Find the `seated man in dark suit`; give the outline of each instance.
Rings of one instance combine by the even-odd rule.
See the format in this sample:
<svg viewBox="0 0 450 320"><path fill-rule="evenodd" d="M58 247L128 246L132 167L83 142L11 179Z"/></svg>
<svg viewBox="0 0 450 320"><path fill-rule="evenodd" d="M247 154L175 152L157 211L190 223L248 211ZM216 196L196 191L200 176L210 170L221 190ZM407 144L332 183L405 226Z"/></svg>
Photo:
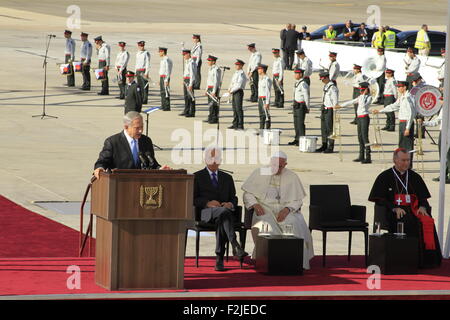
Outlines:
<svg viewBox="0 0 450 320"><path fill-rule="evenodd" d="M233 178L228 174L218 170L221 160L220 148L207 148L205 152L205 161L207 165L205 169L195 172L194 187L194 206L202 209L201 214L201 220L208 223L212 223L216 224L216 262L215 271L224 271L223 259L225 251L225 247L227 240L231 243L233 250L233 255L241 259L248 255L241 247L237 241L234 229L233 213L237 205L237 198Z"/></svg>
<svg viewBox="0 0 450 320"><path fill-rule="evenodd" d="M99 178L99 172L109 169L139 169L146 167L153 169L158 169L161 167L155 158L154 150L152 140L148 137L142 134L143 130L143 117L137 112L132 111L127 113L124 117L124 130L106 139L102 150L99 155L94 167L94 174L97 179ZM166 166L161 169L168 169Z"/></svg>

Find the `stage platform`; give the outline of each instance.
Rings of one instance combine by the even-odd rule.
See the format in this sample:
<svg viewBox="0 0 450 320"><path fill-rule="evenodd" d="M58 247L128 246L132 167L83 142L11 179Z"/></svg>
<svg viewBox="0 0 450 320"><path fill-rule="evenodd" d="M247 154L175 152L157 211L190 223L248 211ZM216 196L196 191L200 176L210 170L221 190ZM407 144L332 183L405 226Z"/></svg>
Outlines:
<svg viewBox="0 0 450 320"><path fill-rule="evenodd" d="M369 275L364 265L363 256L353 256L349 262L346 256L329 256L327 260L328 266L324 268L321 264L321 257L315 257L312 261L311 270L306 270L302 276L271 276L258 273L252 264L247 264L241 269L237 261L231 260L225 266L229 269L223 273L214 271L215 258L206 256L200 260L200 266L195 268L195 258L189 257L185 259L185 290L109 291L97 286L94 279L95 269L95 258L14 258L0 259L0 299L121 299L226 299L279 300L360 299L390 300L395 299L450 299L450 261L444 260L440 269L423 270L417 275L381 275L380 289L369 289L367 285ZM68 270L69 266L78 266L80 271L80 289L70 289L67 284L73 284L73 273Z"/></svg>

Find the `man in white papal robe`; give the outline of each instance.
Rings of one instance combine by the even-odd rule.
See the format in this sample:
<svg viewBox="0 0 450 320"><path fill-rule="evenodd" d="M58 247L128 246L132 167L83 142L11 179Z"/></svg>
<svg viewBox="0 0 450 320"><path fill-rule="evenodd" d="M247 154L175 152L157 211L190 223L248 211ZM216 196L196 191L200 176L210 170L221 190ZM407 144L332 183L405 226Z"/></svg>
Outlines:
<svg viewBox="0 0 450 320"><path fill-rule="evenodd" d="M262 228L263 222L269 225L269 233L282 236L284 225L293 225L293 232L295 236L304 240L303 260L303 269L310 269L309 261L314 255L312 238L308 227L300 210L306 194L302 184L297 174L286 168L287 162L287 156L284 152L280 151L271 156L271 167L265 167L254 170L250 177L246 180L242 186L244 204L247 209L254 209L254 214L252 220L252 236L256 247L257 237ZM252 253L252 258L256 259L256 248Z"/></svg>

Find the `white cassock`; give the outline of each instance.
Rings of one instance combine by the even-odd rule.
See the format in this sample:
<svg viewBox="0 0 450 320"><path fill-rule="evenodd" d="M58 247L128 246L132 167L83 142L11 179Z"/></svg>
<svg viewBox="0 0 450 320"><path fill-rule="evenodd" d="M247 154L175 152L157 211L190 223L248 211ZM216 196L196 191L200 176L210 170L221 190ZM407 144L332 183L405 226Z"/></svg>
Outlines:
<svg viewBox="0 0 450 320"><path fill-rule="evenodd" d="M289 224L293 226L293 232L295 236L304 240L303 261L303 269L310 269L309 261L314 255L312 238L308 227L300 210L306 194L302 184L296 173L286 168L285 167L280 175L261 174L262 169L256 169L244 183L241 188L244 191L243 198L246 208L250 208L255 204L260 204L264 210L265 214L260 216L254 214L252 220L252 236L256 247L256 240L264 222L268 224L270 233L276 235L283 235L283 226ZM277 222L277 215L285 207L290 208L290 212L283 222ZM256 249L252 253L252 258L256 259Z"/></svg>

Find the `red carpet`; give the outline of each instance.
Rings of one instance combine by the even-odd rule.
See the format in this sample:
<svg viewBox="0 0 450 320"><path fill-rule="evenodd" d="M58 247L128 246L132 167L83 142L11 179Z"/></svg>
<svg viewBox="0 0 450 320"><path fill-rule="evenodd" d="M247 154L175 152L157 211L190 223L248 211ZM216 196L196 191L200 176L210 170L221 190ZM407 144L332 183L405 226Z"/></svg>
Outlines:
<svg viewBox="0 0 450 320"><path fill-rule="evenodd" d="M61 224L45 217L30 211L20 206L1 196L0 197L0 258L11 257L78 257L79 233L75 230Z"/></svg>
<svg viewBox="0 0 450 320"><path fill-rule="evenodd" d="M78 232L72 229L23 208L0 196L0 219L1 223L0 242L0 295L26 295L111 293L94 284L95 258L76 258L78 251ZM368 290L366 283L368 278L362 256L353 256L349 263L345 256L328 256L326 269L321 267L321 257L315 257L311 263L311 270L305 271L303 276L268 276L257 273L252 265L246 265L242 270L236 261L230 260L226 265L228 271L220 273L214 271L215 258L201 258L199 268L195 268L195 259L190 257L185 259L185 287L188 292L272 292L270 298L286 292L350 291L367 291L367 297L378 290ZM424 270L418 275L381 275L381 290L450 290L450 260L444 260L440 269ZM67 266L78 265L81 271L81 289L67 289L67 279L72 275L67 273ZM450 298L450 293L444 292L440 298ZM146 291L151 293L176 291ZM297 297L282 297L294 299Z"/></svg>
<svg viewBox="0 0 450 320"><path fill-rule="evenodd" d="M368 290L366 286L368 275L362 266L363 262L363 256L355 256L349 264L344 256L330 256L328 260L330 266L322 269L320 257L314 258L311 270L305 272L303 276L268 276L257 273L253 267L246 265L242 270L236 261L231 261L225 264L230 270L221 273L215 272L213 268L216 259L203 257L200 261L200 268L195 268L195 258L187 258L185 264L185 286L188 292L272 292L270 297L276 297L290 291L305 291L309 292L326 291L366 291L368 296L378 290ZM87 294L112 293L94 284L95 258L44 258L12 259L0 259L0 295L33 295L56 294ZM443 266L437 270L429 270L422 274L414 275L399 275L381 276L381 290L450 290L450 262L445 260ZM81 289L75 289L71 290L67 288L67 279L72 275L67 273L67 266L78 265L81 271ZM159 293L168 292L175 293L181 291L154 290L138 292ZM282 297L291 299L294 297Z"/></svg>

